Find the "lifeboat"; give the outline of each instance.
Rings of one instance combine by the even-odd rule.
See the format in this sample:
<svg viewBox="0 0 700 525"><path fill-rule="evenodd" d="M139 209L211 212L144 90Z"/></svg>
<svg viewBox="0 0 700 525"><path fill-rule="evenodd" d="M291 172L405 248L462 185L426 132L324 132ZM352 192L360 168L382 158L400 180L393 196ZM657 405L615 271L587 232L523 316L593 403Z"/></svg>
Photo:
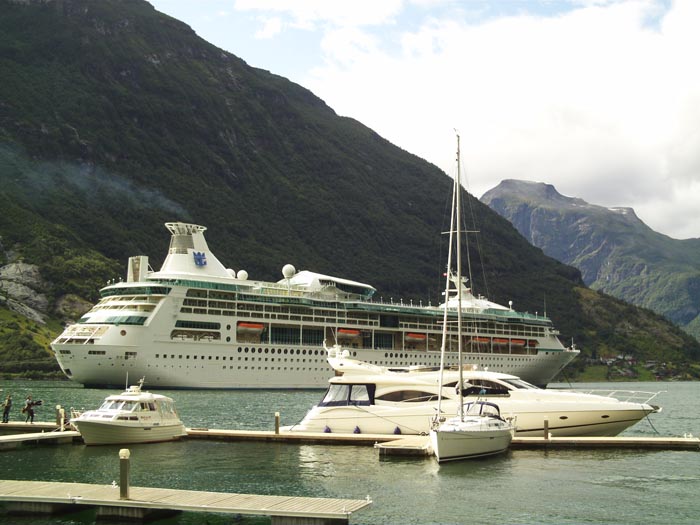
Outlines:
<svg viewBox="0 0 700 525"><path fill-rule="evenodd" d="M356 329L339 328L337 331L338 333L338 338L355 338L360 336L360 331Z"/></svg>
<svg viewBox="0 0 700 525"><path fill-rule="evenodd" d="M511 342L512 345L517 346L525 346L526 342L525 340L521 339L512 339Z"/></svg>
<svg viewBox="0 0 700 525"><path fill-rule="evenodd" d="M509 342L509 340L504 338L494 338L493 340L494 344L503 344L507 345Z"/></svg>
<svg viewBox="0 0 700 525"><path fill-rule="evenodd" d="M406 333L405 336L405 341L410 342L425 342L427 338L426 334L418 333Z"/></svg>
<svg viewBox="0 0 700 525"><path fill-rule="evenodd" d="M538 341L534 340L528 340L528 346L532 348L539 346L539 345Z"/></svg>
<svg viewBox="0 0 700 525"><path fill-rule="evenodd" d="M263 332L264 326L262 323L242 322L238 322L237 327L237 333L259 334Z"/></svg>
<svg viewBox="0 0 700 525"><path fill-rule="evenodd" d="M491 342L491 339L487 337L473 337L472 340L473 342L480 343L487 343L487 344Z"/></svg>

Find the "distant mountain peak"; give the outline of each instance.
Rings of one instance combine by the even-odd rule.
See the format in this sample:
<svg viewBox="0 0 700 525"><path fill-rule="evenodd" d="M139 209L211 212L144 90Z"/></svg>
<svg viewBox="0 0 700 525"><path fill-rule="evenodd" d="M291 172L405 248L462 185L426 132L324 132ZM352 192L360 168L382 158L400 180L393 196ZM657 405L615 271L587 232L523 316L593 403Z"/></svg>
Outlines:
<svg viewBox="0 0 700 525"><path fill-rule="evenodd" d="M505 180L482 196L481 201L510 221L522 235L546 254L579 269L586 283L593 288L662 314L700 338L700 272L696 266L700 256L699 242L677 241L654 231L638 218L631 207L605 207L588 203L582 199L563 196L551 184L511 179Z"/></svg>

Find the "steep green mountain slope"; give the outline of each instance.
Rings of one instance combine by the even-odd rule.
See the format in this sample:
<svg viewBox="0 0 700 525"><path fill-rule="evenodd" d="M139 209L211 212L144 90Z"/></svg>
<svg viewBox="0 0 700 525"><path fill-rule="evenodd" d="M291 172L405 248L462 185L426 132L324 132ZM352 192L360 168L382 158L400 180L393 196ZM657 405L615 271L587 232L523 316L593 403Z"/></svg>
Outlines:
<svg viewBox="0 0 700 525"><path fill-rule="evenodd" d="M245 268L253 279L278 279L284 264L372 283L383 296L438 302L446 253L440 233L447 223L451 180L437 168L391 144L355 120L341 117L309 91L267 71L252 68L236 57L201 40L188 26L157 12L144 0L0 0L0 267L38 265L43 279L39 287L47 299L46 316L51 323L75 316L83 300L95 300L99 286L108 279L122 276L128 255L149 254L153 267L159 267L170 239L162 223L179 219L206 225L209 245L223 263L237 270ZM579 272L548 257L529 245L506 220L472 199L483 257L474 264L474 289L501 303L513 300L516 309L548 312L567 339L574 337L588 354L598 347L622 353L627 343L613 338L597 317L588 314ZM700 345L660 320L653 331L637 322L646 314L635 311L630 321L638 338L650 342L665 334L664 348L681 360L698 360ZM0 308L11 307L11 296L0 288ZM600 308L613 308L613 299L595 295ZM38 342L33 325L17 329ZM19 352L16 345L4 344L0 352Z"/></svg>
<svg viewBox="0 0 700 525"><path fill-rule="evenodd" d="M700 337L700 239L675 240L652 230L640 220L630 208L607 208L590 204L580 199L561 196L552 185L524 181L506 180L482 196L482 201L511 222L520 233L550 256L580 269L584 280L592 288L658 312L683 327L696 337Z"/></svg>

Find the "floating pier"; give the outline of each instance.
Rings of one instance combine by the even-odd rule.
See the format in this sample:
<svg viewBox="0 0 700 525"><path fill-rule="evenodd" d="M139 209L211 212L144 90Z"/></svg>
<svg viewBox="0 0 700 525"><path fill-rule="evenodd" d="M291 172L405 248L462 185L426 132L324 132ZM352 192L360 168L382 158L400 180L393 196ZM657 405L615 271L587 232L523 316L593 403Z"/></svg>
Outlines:
<svg viewBox="0 0 700 525"><path fill-rule="evenodd" d="M515 437L511 441L510 449L592 449L605 448L646 450L681 450L700 451L700 438L693 437L555 437ZM375 448L379 451L380 456L427 456L432 455L429 436L407 436L402 438L375 444Z"/></svg>
<svg viewBox="0 0 700 525"><path fill-rule="evenodd" d="M8 514L62 514L82 511L88 508L96 508L97 519L136 520L140 521L164 517L181 512L203 512L240 515L271 516L273 525L336 525L347 524L352 513L368 506L372 503L369 496L363 500L243 494L130 486L130 449L120 449L119 454L119 484L103 485L80 483L8 480L0 480L0 502L5 502Z"/></svg>
<svg viewBox="0 0 700 525"><path fill-rule="evenodd" d="M290 524L336 525L348 523L351 514L370 505L370 500L335 499L208 492L144 487L129 487L129 499L121 499L119 486L35 481L0 480L0 501L4 501L9 514L57 514L82 511L89 507L96 508L98 520L113 518L143 520L180 512L203 512L242 515L271 516L273 525Z"/></svg>
<svg viewBox="0 0 700 525"><path fill-rule="evenodd" d="M427 455L431 454L428 436L422 435L358 434L310 432L297 432L286 430L265 431L261 430L236 430L197 428L188 428L185 439L200 440L235 441L258 441L330 445L375 446L379 450L381 455ZM700 451L700 437L629 437L625 436L603 437L521 437L516 435L511 442L510 449L533 449L537 448L554 449L581 449L602 448L672 450L690 450ZM18 435L0 435L0 451L4 444L19 443L68 443L72 441L81 442L80 434L76 431L63 430L52 424L46 423L39 427L35 424L32 429L41 431L37 433L26 433L26 429L29 425L17 424L4 428L25 431Z"/></svg>
<svg viewBox="0 0 700 525"><path fill-rule="evenodd" d="M23 444L37 444L41 443L50 444L66 444L71 443L75 440L82 441L79 431L50 431L48 432L38 432L4 435L0 436L0 450L4 450L16 448Z"/></svg>

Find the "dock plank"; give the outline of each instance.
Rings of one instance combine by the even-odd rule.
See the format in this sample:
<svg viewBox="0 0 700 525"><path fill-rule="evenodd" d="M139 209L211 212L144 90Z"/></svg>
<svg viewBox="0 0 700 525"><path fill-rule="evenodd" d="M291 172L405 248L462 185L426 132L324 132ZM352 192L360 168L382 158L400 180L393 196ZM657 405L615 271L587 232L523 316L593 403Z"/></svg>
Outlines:
<svg viewBox="0 0 700 525"><path fill-rule="evenodd" d="M160 509L199 512L233 513L238 514L340 519L347 520L350 514L371 504L370 500L359 500L268 495L259 495L193 491L173 489L144 487L129 487L129 500L121 500L119 488L111 485L97 485L78 483L32 481L0 480L0 501L23 502L43 502L84 505Z"/></svg>

